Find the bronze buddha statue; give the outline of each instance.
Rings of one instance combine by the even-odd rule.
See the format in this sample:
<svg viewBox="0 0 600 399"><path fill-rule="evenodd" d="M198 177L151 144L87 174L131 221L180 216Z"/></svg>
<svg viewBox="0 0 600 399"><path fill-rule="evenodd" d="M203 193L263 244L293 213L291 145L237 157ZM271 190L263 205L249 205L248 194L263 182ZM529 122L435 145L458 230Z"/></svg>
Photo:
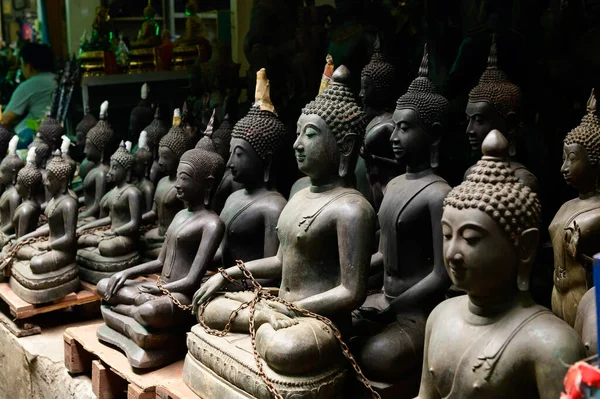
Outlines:
<svg viewBox="0 0 600 399"><path fill-rule="evenodd" d="M257 74L257 82L255 102L246 116L236 123L231 134L231 154L226 166L231 172L233 181L243 185L243 189L235 191L228 197L220 214L221 219L225 222L226 228L225 235L214 262L218 266L231 266L240 258L246 262L275 256L279 247L279 242L275 228L280 215L287 202L284 197L271 186L273 176L272 161L279 151L286 133L286 128L278 118L271 103L269 82L265 70L261 69Z"/></svg>
<svg viewBox="0 0 600 399"><path fill-rule="evenodd" d="M103 278L110 277L116 272L126 269L139 263L140 257L138 246L139 230L141 226L142 206L142 196L140 190L134 185L129 183L131 170L134 162L134 157L127 149L124 142L110 158L110 168L106 175L107 182L114 184L114 188L103 197L100 202L100 218L91 222L78 227L77 231L80 236L78 240L77 262L80 270L81 278L85 281L95 284ZM102 230L96 229L104 226L110 228Z"/></svg>
<svg viewBox="0 0 600 399"><path fill-rule="evenodd" d="M465 182L451 191L445 200L442 220L444 263L454 285L468 294L444 301L433 310L428 319L425 334L425 347L420 389L417 399L452 398L558 398L563 388L562 382L568 365L585 357L584 348L575 331L545 308L534 303L529 293L529 280L537 247L541 209L537 196L529 187L523 185L512 169L508 152L509 142L495 129L485 139L482 146L483 156Z"/></svg>
<svg viewBox="0 0 600 399"><path fill-rule="evenodd" d="M396 69L392 63L387 60L381 48L379 36L375 43L374 51L371 60L363 69L361 75L361 90L359 95L361 99L368 123L365 139L360 152L361 157L358 159L356 172L359 191L364 192L360 188L366 180L370 194L367 198L371 199L376 211L380 208L386 187L390 180L404 172L404 166L395 159L390 141L390 137L396 126L392 119L394 103L398 96L398 78Z"/></svg>
<svg viewBox="0 0 600 399"><path fill-rule="evenodd" d="M142 131L139 138L138 149L134 155L134 164L132 170L132 176L133 182L142 194L142 213L146 213L152 209L154 197L155 187L154 183L149 178L150 172L153 162L153 155L148 145L147 135L147 131Z"/></svg>
<svg viewBox="0 0 600 399"><path fill-rule="evenodd" d="M478 84L469 94L469 101L466 108L466 112L468 121L467 134L471 148L476 154L480 154L482 142L491 130L496 129L504 133L511 144L509 153L512 158L516 153L514 144L520 123L521 89L516 85L510 82L507 75L497 67L497 52L495 38L491 46L487 67ZM510 163L520 181L537 192L537 179L525 166L511 158ZM472 167L465 172L465 179L471 171Z"/></svg>
<svg viewBox="0 0 600 399"><path fill-rule="evenodd" d="M161 44L160 27L158 23L155 20L156 11L152 5L150 0L148 0L148 3L143 12L144 20L140 29L136 40L131 43L131 49L142 48L153 48L158 46Z"/></svg>
<svg viewBox="0 0 600 399"><path fill-rule="evenodd" d="M54 196L44 211L48 223L29 233L22 236L13 243L21 248L17 251L11 270L10 288L20 297L31 304L51 302L77 290L80 285L77 266L75 262L77 247L76 231L77 215L77 202L68 192L68 178L72 168L62 157L58 149L47 166L44 184ZM48 236L47 240L24 245L27 239Z"/></svg>
<svg viewBox="0 0 600 399"><path fill-rule="evenodd" d="M81 164L79 172L79 176L83 179L91 169L95 167L95 163L86 158L82 160L82 155L84 158L84 150L88 132L96 125L98 121L92 113L87 103L84 110L84 115L81 121L75 126L76 136L76 150L78 158L77 160L81 160Z"/></svg>
<svg viewBox="0 0 600 399"><path fill-rule="evenodd" d="M7 235L3 233L0 237L0 247L4 247L10 240L18 238L35 230L38 226L38 222L41 212L41 208L36 195L36 187L42 186L42 174L40 170L36 165L36 159L35 148L31 147L28 152L26 165L18 173L16 179L15 189L22 201L15 210L12 220L14 228L14 234ZM0 169L2 168L0 163Z"/></svg>
<svg viewBox="0 0 600 399"><path fill-rule="evenodd" d="M152 107L148 99L149 88L147 83L142 84L140 100L137 106L133 108L130 115L129 132L127 139L133 142L137 141L140 133L147 126L152 123L155 112Z"/></svg>
<svg viewBox="0 0 600 399"><path fill-rule="evenodd" d="M188 0L185 8L186 20L184 33L174 41L175 46L196 45L200 44L204 41L206 41L205 36L205 28L201 18L198 14L198 6L195 0Z"/></svg>
<svg viewBox="0 0 600 399"><path fill-rule="evenodd" d="M61 141L61 137L65 134L65 130L61 123L56 119L50 112L42 122L38 128L38 132L45 143L50 147L50 151L54 152L55 150L60 148Z"/></svg>
<svg viewBox="0 0 600 399"><path fill-rule="evenodd" d="M156 223L158 226L148 231L144 236L147 246L144 256L147 259L157 259L165 239L165 234L175 215L183 208L184 204L177 197L177 190L175 186L177 174L177 166L182 155L193 146L193 142L183 129L181 122L180 109L174 110L173 125L168 134L161 138L158 150L159 156L158 164L166 175L158 183L156 187L152 209L144 214L142 218L144 224L151 224Z"/></svg>
<svg viewBox="0 0 600 399"><path fill-rule="evenodd" d="M578 304L588 289L593 286L592 269L592 257L600 251L600 195L597 182L600 176L600 121L597 115L597 102L593 90L587 105L587 112L579 126L569 132L564 140L563 153L563 162L561 170L567 184L578 190L578 197L564 203L554 217L549 227L554 255L554 286L552 294L552 311L572 326L574 325Z"/></svg>
<svg viewBox="0 0 600 399"><path fill-rule="evenodd" d="M158 149L161 138L168 133L168 128L161 119L160 108L157 104L155 111L153 121L142 130L147 131L148 145L153 155L153 159L154 161L150 173L150 179L156 186L159 180L164 176L158 164L159 157L158 154Z"/></svg>
<svg viewBox="0 0 600 399"><path fill-rule="evenodd" d="M191 304L193 292L199 287L223 236L225 226L216 213L210 209L210 201L225 169L225 163L219 155L200 149L194 149L182 154L177 171L176 189L178 198L186 204L186 208L176 214L166 233L166 240L157 259L117 273L110 278L99 281L96 292L109 303L101 308L106 325L97 330L99 339L118 346L125 351L132 366L136 368L159 367L185 354L185 334L193 320L190 313L184 311L155 284L133 279L137 277L153 273L161 273L160 286L167 291L183 306Z"/></svg>
<svg viewBox="0 0 600 399"><path fill-rule="evenodd" d="M443 133L448 100L439 94L429 78L428 53L426 47L417 78L410 85L407 92L398 99L393 116L394 130L390 138L392 150L397 161L406 165L406 173L393 179L389 183L379 211L380 239L378 252L372 256L371 265L373 269L383 267L384 271L382 291L369 296L356 315L355 325L358 337L356 343L358 360L368 378L379 382L406 386L407 391L414 385L415 392L421 365L425 326L428 314L442 300L450 283L444 267L442 249L442 234L440 222L443 201L451 188L445 180L434 173L440 141Z"/></svg>
<svg viewBox="0 0 600 399"><path fill-rule="evenodd" d="M115 134L111 126L107 120L108 116L108 100L102 103L100 114L100 120L88 133L85 146L85 153L88 160L93 162L97 165L88 172L83 182L85 210L79 214L79 219L83 219L78 223L81 225L98 218L100 211L100 202L106 193L107 189L106 175L109 170L110 155L115 139Z"/></svg>
<svg viewBox="0 0 600 399"><path fill-rule="evenodd" d="M277 228L280 246L276 256L248 262L245 267L257 279L281 279L279 298L291 302L300 309L330 318L343 332L350 324L350 312L362 303L366 295L366 276L369 265L370 250L375 232L375 214L372 207L358 191L345 187L345 178L354 171L359 148L365 129L364 115L348 85L349 70L341 65L335 72L328 88L303 109L297 125L297 139L294 146L298 166L311 180L311 186L295 194L282 211ZM329 397L338 397L343 388L345 369L337 361L341 352L331 330L321 321L302 316L279 302L259 301L253 314L253 325L256 332L256 351L260 354L262 367L270 380L283 397L318 397L318 392L328 392ZM224 398L240 389L253 396L268 397L267 389L247 348L251 338L238 336L233 341L207 334L201 325L196 325L188 336L188 350L183 373L184 382L200 396L208 397L216 385L226 386L219 396ZM223 329L232 311L239 309L230 331L248 333L250 319L249 310L238 307L253 297L250 292L230 293L219 296L206 305L206 301L225 286L228 281L219 273L207 280L194 296L193 304L195 312L201 304L204 313L200 317L208 327ZM245 279L245 274L235 266L224 271L233 279ZM227 368L220 366L226 361Z"/></svg>
<svg viewBox="0 0 600 399"><path fill-rule="evenodd" d="M15 186L17 181L18 172L26 165L16 152L19 138L16 134L10 141L8 153L4 158L0 164L0 185L2 192L0 199L0 242L3 246L8 240L8 236L15 234L15 228L14 219L16 210L21 203L22 198L17 191Z"/></svg>

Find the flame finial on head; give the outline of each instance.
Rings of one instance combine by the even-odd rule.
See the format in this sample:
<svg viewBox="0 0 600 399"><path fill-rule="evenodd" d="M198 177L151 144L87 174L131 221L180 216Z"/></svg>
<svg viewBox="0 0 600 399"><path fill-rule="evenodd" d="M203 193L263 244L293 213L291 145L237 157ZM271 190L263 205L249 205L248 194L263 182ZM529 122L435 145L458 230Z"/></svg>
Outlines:
<svg viewBox="0 0 600 399"><path fill-rule="evenodd" d="M35 165L36 163L36 148L37 147L33 146L29 148L27 155L26 161L27 165Z"/></svg>
<svg viewBox="0 0 600 399"><path fill-rule="evenodd" d="M482 152L483 156L504 160L509 160L509 143L505 136L498 130L494 129L488 133L483 141L482 146Z"/></svg>
<svg viewBox="0 0 600 399"><path fill-rule="evenodd" d="M204 133L205 136L210 137L212 136L214 129L214 121L215 117L216 109L213 109L213 111L211 117L209 121L206 129Z"/></svg>
<svg viewBox="0 0 600 399"><path fill-rule="evenodd" d="M70 139L65 135L64 135L60 138L62 138L61 149L62 153L67 154L68 154L71 143Z"/></svg>
<svg viewBox="0 0 600 399"><path fill-rule="evenodd" d="M100 112L100 119L106 119L108 111L109 103L108 101L104 101L101 105Z"/></svg>
<svg viewBox="0 0 600 399"><path fill-rule="evenodd" d="M592 89L591 93L586 106L588 114L595 114L597 110L597 100L595 94L595 89Z"/></svg>
<svg viewBox="0 0 600 399"><path fill-rule="evenodd" d="M125 144L125 148L127 152L131 152L132 146L132 142L130 141L126 141Z"/></svg>
<svg viewBox="0 0 600 399"><path fill-rule="evenodd" d="M146 99L147 99L149 91L149 87L147 83L144 83L141 88L141 99L145 100Z"/></svg>
<svg viewBox="0 0 600 399"><path fill-rule="evenodd" d="M10 155L17 156L16 152L19 140L19 139L18 135L14 135L11 139L9 143L8 151L8 155Z"/></svg>
<svg viewBox="0 0 600 399"><path fill-rule="evenodd" d="M429 77L429 70L428 59L429 57L427 43L425 43L424 47L424 51L422 59L418 73L418 77Z"/></svg>
<svg viewBox="0 0 600 399"><path fill-rule="evenodd" d="M488 63L487 68L490 69L497 69L498 65L497 49L495 33L492 37L492 43L490 48L490 52L488 58Z"/></svg>
<svg viewBox="0 0 600 399"><path fill-rule="evenodd" d="M181 112L179 108L174 109L172 124L174 126L179 126L181 123Z"/></svg>
<svg viewBox="0 0 600 399"><path fill-rule="evenodd" d="M140 135L138 142L138 148L143 149L149 150L147 134L147 133L145 130L141 132Z"/></svg>
<svg viewBox="0 0 600 399"><path fill-rule="evenodd" d="M269 111L276 114L273 104L270 97L270 83L267 77L265 68L261 68L257 73L257 76L255 92L255 101L254 106L258 106L262 110Z"/></svg>

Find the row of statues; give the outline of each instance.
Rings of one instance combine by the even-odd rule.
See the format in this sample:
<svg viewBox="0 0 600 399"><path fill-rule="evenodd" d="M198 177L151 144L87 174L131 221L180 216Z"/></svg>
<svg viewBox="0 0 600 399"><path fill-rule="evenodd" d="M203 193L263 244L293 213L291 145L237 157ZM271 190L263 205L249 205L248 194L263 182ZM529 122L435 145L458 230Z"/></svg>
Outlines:
<svg viewBox="0 0 600 399"><path fill-rule="evenodd" d="M579 190L579 198L564 204L549 228L556 257L552 312L534 303L529 293L530 278L539 244L541 211L535 176L514 160L513 131L518 125L520 91L497 66L497 52L493 42L486 71L471 93L467 111L470 143L482 158L466 172L464 182L453 189L437 172L448 103L430 80L427 46L416 78L399 98L391 96L395 71L378 47L361 76L363 108L350 88L350 71L343 65L337 68L322 93L304 107L298 119L293 150L299 170L304 174L287 199L274 189L275 165L287 133L270 99L270 84L265 70L258 71L254 103L245 117L233 124L226 117L216 130L213 118L200 139L186 112L176 110L169 131L160 121L160 111L140 135L135 153L130 142L118 144L108 118L108 103L103 104L96 124L88 114L78 127L78 143L85 147L86 160L77 172L85 177L80 199L68 187L77 168L59 148L60 138L41 125L38 145L45 153L31 147L26 166L11 147L0 165L0 183L6 188L0 202L0 226L5 238L3 269L9 269L13 291L32 303L45 303L72 291L80 279L94 283L104 301L99 339L122 349L135 369L155 368L185 356L183 381L202 397L240 397L240 392L263 399L277 391L282 397L321 398L343 396L352 378L348 361L375 397L386 392L393 397L443 398L516 397L558 397L566 367L595 350L594 311L590 263L595 251L595 220L600 129L594 92L590 97L582 123L565 137L563 172L566 182ZM44 205L32 191L41 178L45 182ZM36 226L42 208L48 224ZM140 277L158 274L158 280Z"/></svg>

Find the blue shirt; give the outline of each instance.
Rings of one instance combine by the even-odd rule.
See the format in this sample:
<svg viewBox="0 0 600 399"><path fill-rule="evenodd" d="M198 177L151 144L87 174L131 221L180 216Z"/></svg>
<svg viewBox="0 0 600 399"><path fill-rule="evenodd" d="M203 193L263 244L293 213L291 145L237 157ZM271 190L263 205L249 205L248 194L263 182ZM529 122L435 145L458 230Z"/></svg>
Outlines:
<svg viewBox="0 0 600 399"><path fill-rule="evenodd" d="M21 121L17 124L14 130L19 135L20 139L19 147L28 145L33 139L35 132L27 127L27 119L39 120L44 118L49 109L51 104L53 91L56 87L55 74L48 72L44 72L31 77L17 86L5 110L10 111L21 117Z"/></svg>

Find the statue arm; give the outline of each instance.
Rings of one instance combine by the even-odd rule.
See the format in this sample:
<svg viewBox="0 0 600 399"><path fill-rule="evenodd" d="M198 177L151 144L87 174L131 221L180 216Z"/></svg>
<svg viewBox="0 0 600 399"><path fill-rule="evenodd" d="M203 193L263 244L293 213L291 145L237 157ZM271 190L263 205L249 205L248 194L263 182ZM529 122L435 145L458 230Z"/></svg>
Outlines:
<svg viewBox="0 0 600 399"><path fill-rule="evenodd" d="M1 232L6 234L10 232L14 229L15 225L14 224L13 219L16 209L19 205L21 201L20 197L17 195L12 195L9 199L9 212L10 216L9 220L6 225L1 228L0 231Z"/></svg>
<svg viewBox="0 0 600 399"><path fill-rule="evenodd" d="M97 199L99 193L103 193L103 197L106 189L105 175L101 174L99 179L98 176L95 180L96 185L95 192L96 197L93 203L81 213L79 215L80 218L83 218L96 215L100 213L100 200Z"/></svg>
<svg viewBox="0 0 600 399"><path fill-rule="evenodd" d="M27 229L29 225L29 219L31 216L31 212L25 212L20 216L15 215L13 218L13 223L15 227L15 236L16 236L20 237L25 235L28 233Z"/></svg>
<svg viewBox="0 0 600 399"><path fill-rule="evenodd" d="M153 200L153 204L151 210L142 215L142 223L145 224L151 224L155 222L156 222L157 216L157 207L156 202L157 201Z"/></svg>
<svg viewBox="0 0 600 399"><path fill-rule="evenodd" d="M432 327L436 320L436 311L434 310L429 317L426 324L423 364L422 369L419 393L415 399L441 399L441 397L433 384L429 370L428 358L429 360L428 351Z"/></svg>
<svg viewBox="0 0 600 399"><path fill-rule="evenodd" d="M225 225L217 216L217 219L208 223L202 230L202 239L194 260L186 277L180 280L165 284L164 288L174 292L190 292L200 287L201 281L211 263L215 253L219 246L225 231Z"/></svg>
<svg viewBox="0 0 600 399"><path fill-rule="evenodd" d="M30 238L35 238L39 237L48 236L49 234L49 226L48 224L44 224L34 231L20 237L16 242L20 242L26 240Z"/></svg>
<svg viewBox="0 0 600 399"><path fill-rule="evenodd" d="M263 252L265 257L268 257L276 255L279 247L279 240L276 228L278 222L279 216L284 207L287 202L282 197L277 205L277 209L274 213L270 208L264 216L264 245Z"/></svg>
<svg viewBox="0 0 600 399"><path fill-rule="evenodd" d="M109 225L111 224L111 220L110 217L103 217L105 218L98 219L87 224L77 229L77 232L82 233L93 228Z"/></svg>
<svg viewBox="0 0 600 399"><path fill-rule="evenodd" d="M441 186L440 182L431 187L433 192L428 193L430 197L429 206L429 211L431 218L431 224L433 256L433 268L430 274L425 277L419 282L391 301L388 309L396 313L404 311L408 308L416 306L425 303L440 294L450 286L450 280L445 267L443 253L443 237L441 224L441 220L443 212L443 201L450 190L450 187L446 185L443 190L435 186Z"/></svg>
<svg viewBox="0 0 600 399"><path fill-rule="evenodd" d="M141 200L142 202L141 194L139 190L135 188L129 188L128 191L128 197L129 209L131 217L130 221L123 225L117 228L115 228L115 232L119 235L124 236L128 236L140 229L141 223Z"/></svg>
<svg viewBox="0 0 600 399"><path fill-rule="evenodd" d="M61 205L61 210L63 218L64 230L64 235L56 239L50 243L50 248L54 250L65 251L73 250L76 246L77 240L76 236L77 214L77 205L75 200L65 200Z"/></svg>
<svg viewBox="0 0 600 399"><path fill-rule="evenodd" d="M359 205L350 201L345 204L340 204L336 207L338 211L338 219L336 223L340 274L340 285L322 293L301 300L296 304L300 307L321 315L328 317L335 315L339 312L350 312L360 306L364 301L366 297L368 270L370 262L370 250L375 234L375 223L376 217L371 206L366 204Z"/></svg>

